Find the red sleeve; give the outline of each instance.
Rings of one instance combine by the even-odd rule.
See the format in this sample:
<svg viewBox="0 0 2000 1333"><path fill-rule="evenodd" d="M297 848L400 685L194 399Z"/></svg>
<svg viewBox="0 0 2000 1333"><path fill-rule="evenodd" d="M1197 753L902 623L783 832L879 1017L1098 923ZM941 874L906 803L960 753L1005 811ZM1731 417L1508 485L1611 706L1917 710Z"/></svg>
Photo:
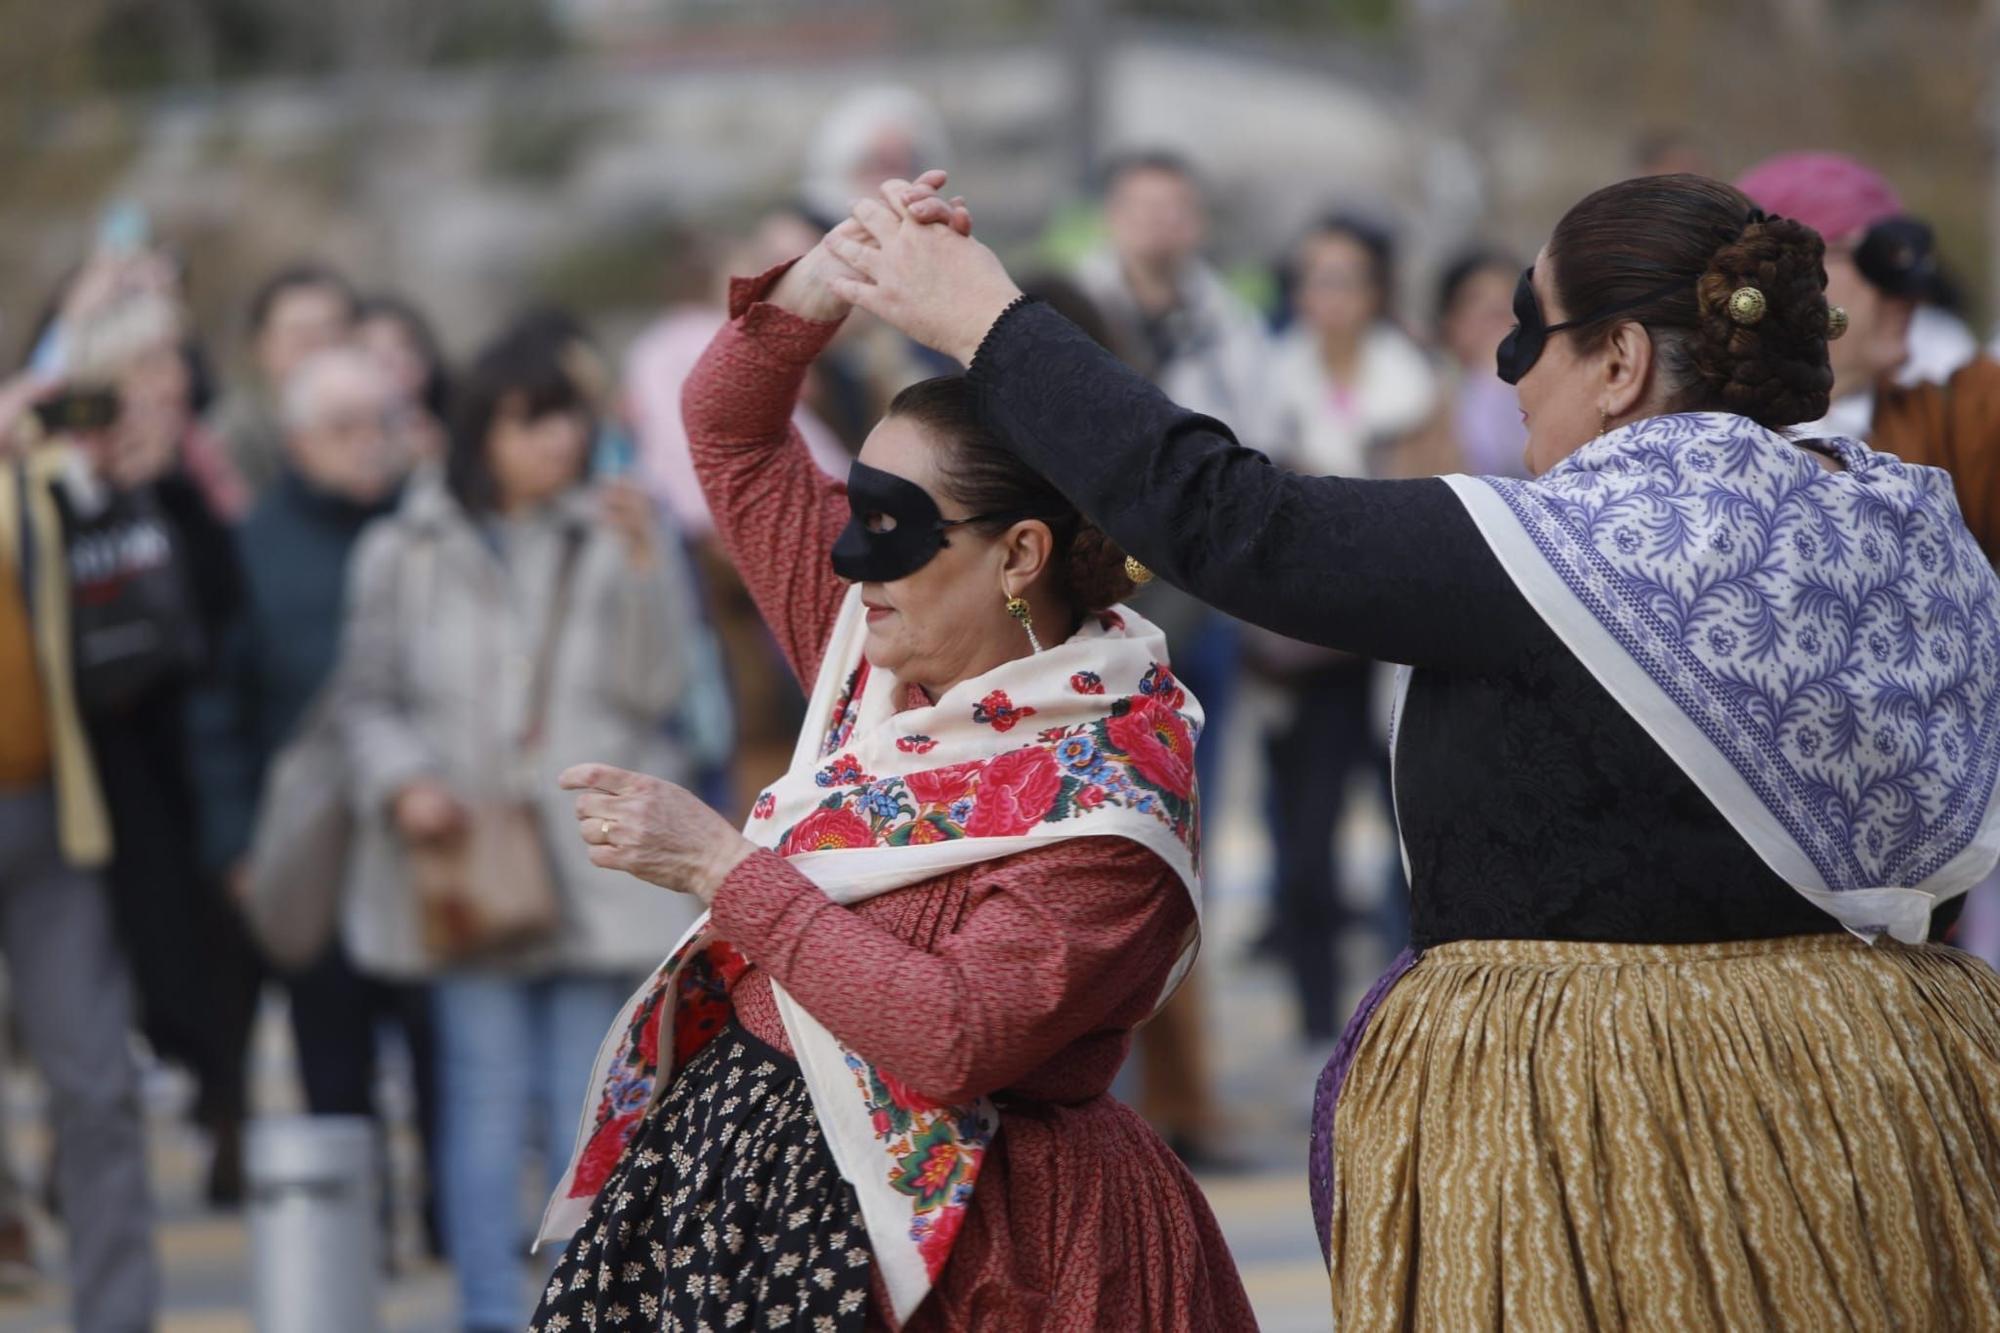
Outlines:
<svg viewBox="0 0 2000 1333"><path fill-rule="evenodd" d="M776 980L838 1039L930 1099L955 1104L1008 1087L1139 999L1149 1003L1163 985L1195 919L1189 896L1173 873L1153 854L1125 840L1089 838L982 866L980 896L958 929L926 952L824 896L818 887L773 852L751 856L724 882L713 902L714 919L726 937Z"/></svg>
<svg viewBox="0 0 2000 1333"><path fill-rule="evenodd" d="M849 516L844 487L820 472L792 418L808 368L840 326L806 320L763 300L790 264L753 279L735 279L730 286L730 320L709 345L682 388L682 409L694 463L723 545L800 681L809 692L847 586L831 570L827 552Z"/></svg>

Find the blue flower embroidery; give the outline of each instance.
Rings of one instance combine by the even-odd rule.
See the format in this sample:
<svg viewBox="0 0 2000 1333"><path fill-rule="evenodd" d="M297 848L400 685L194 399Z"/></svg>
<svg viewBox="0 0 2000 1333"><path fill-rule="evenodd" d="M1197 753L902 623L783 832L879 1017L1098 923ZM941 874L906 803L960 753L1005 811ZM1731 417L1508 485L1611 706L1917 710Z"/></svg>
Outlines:
<svg viewBox="0 0 2000 1333"><path fill-rule="evenodd" d="M1058 744L1055 757L1064 767L1075 769L1089 769L1096 759L1096 746L1093 739L1086 734L1067 738Z"/></svg>

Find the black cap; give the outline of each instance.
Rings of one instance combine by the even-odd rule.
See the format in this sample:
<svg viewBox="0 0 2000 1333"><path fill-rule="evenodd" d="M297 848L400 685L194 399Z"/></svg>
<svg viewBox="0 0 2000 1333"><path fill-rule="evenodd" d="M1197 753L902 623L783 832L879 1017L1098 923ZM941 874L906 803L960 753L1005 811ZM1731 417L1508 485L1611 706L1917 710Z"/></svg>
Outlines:
<svg viewBox="0 0 2000 1333"><path fill-rule="evenodd" d="M1854 262L1861 275L1873 286L1887 294L1927 302L1947 301L1949 288L1939 266L1933 229L1920 219L1898 215L1881 221L1869 228L1854 252Z"/></svg>

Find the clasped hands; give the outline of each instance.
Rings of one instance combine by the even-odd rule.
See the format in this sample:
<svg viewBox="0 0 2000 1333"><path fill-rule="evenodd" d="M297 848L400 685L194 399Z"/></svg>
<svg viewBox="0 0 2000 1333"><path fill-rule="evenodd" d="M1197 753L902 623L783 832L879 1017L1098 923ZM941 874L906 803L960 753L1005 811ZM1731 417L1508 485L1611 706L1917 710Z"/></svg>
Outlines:
<svg viewBox="0 0 2000 1333"><path fill-rule="evenodd" d="M877 196L858 201L851 217L836 226L798 266L800 284L824 294L810 313L819 318L838 318L850 305L870 312L920 342L968 365L993 322L1022 293L993 252L972 236L972 216L962 197L944 198L945 171L925 171L916 181L886 181Z"/></svg>

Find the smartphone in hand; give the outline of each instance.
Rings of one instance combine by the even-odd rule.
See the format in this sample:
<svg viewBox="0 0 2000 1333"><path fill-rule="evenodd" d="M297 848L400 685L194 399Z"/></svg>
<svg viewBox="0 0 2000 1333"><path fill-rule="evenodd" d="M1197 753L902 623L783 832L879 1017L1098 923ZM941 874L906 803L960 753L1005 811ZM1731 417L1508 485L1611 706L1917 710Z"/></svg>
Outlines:
<svg viewBox="0 0 2000 1333"><path fill-rule="evenodd" d="M593 445L592 460L592 474L599 481L614 481L628 479L637 466L636 445L630 433L621 424L607 419L599 424Z"/></svg>
<svg viewBox="0 0 2000 1333"><path fill-rule="evenodd" d="M120 400L116 389L100 386L69 387L34 405L33 409L46 435L52 436L106 430L117 421L120 410Z"/></svg>

